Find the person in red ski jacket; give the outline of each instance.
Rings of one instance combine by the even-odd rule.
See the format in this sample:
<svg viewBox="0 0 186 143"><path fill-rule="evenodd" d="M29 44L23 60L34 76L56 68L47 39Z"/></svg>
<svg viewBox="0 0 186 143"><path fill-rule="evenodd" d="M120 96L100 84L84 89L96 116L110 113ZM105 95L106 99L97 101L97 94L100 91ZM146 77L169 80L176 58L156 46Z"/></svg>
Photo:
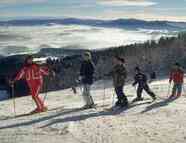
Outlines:
<svg viewBox="0 0 186 143"><path fill-rule="evenodd" d="M174 85L173 86L171 97L170 95L171 98L177 96L175 97L180 97L182 93L182 88L184 80L184 72L182 68L179 63L175 63L174 68L171 70L170 75L169 81L170 85L173 80Z"/></svg>
<svg viewBox="0 0 186 143"><path fill-rule="evenodd" d="M19 71L14 80L13 83L16 81L21 79L25 79L26 80L30 90L30 94L31 94L34 101L35 101L37 108L31 113L43 112L47 110L47 108L44 104L44 103L43 99L39 96L40 91L43 85L43 76L49 75L49 69L46 67L42 67L34 63L33 62L33 58L32 56L28 56L25 61L25 64L21 70Z"/></svg>

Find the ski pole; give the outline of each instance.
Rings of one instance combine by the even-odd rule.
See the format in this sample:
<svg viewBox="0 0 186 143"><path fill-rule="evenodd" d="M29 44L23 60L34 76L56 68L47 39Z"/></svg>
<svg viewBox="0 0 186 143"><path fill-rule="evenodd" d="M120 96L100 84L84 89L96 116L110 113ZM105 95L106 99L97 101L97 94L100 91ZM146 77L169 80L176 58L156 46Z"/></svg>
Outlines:
<svg viewBox="0 0 186 143"><path fill-rule="evenodd" d="M169 97L171 85L171 83L169 83L167 95L167 97Z"/></svg>
<svg viewBox="0 0 186 143"><path fill-rule="evenodd" d="M182 87L183 91L183 95L185 95L186 97L186 91L184 86L186 85L184 83Z"/></svg>
<svg viewBox="0 0 186 143"><path fill-rule="evenodd" d="M43 101L44 103L47 97L47 82L45 85L45 95Z"/></svg>
<svg viewBox="0 0 186 143"><path fill-rule="evenodd" d="M115 93L113 92L112 102L112 106L114 106L115 98Z"/></svg>
<svg viewBox="0 0 186 143"><path fill-rule="evenodd" d="M16 107L15 102L14 89L14 84L11 85L12 92L13 104L14 117L15 115L16 117L16 110L15 107L16 109L15 105Z"/></svg>
<svg viewBox="0 0 186 143"><path fill-rule="evenodd" d="M136 92L137 92L137 86L133 86Z"/></svg>
<svg viewBox="0 0 186 143"><path fill-rule="evenodd" d="M83 89L81 80L76 80L76 81L79 85L80 94L84 93L83 92Z"/></svg>
<svg viewBox="0 0 186 143"><path fill-rule="evenodd" d="M52 77L50 77L47 79L49 80L45 80L45 90L44 88L45 92L44 90L45 94L43 101L44 103L48 95L47 92L48 94L48 86L47 81L49 82L52 80ZM55 74L54 72L53 74Z"/></svg>
<svg viewBox="0 0 186 143"><path fill-rule="evenodd" d="M81 83L79 81L79 89L80 95L81 95L83 91Z"/></svg>
<svg viewBox="0 0 186 143"><path fill-rule="evenodd" d="M49 80L45 80L45 92L44 90L45 94L43 101L44 103L48 95L47 94L48 86L47 81L49 82L53 79L52 78L56 76L55 72L53 70L52 72L52 76L51 76L47 79Z"/></svg>
<svg viewBox="0 0 186 143"><path fill-rule="evenodd" d="M105 100L106 96L105 91L105 81L103 79L104 84L103 82L104 86L104 90L103 103L103 107L105 104Z"/></svg>

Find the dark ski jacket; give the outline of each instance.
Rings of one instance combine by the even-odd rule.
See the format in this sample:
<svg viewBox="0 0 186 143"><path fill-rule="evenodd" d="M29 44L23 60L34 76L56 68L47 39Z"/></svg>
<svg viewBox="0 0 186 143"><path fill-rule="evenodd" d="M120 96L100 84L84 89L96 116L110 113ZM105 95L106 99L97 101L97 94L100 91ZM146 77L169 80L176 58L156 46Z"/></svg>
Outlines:
<svg viewBox="0 0 186 143"><path fill-rule="evenodd" d="M82 83L85 84L91 84L89 85L93 84L93 76L95 71L95 67L93 62L91 61L83 61L81 65L80 72L80 76L82 76Z"/></svg>
<svg viewBox="0 0 186 143"><path fill-rule="evenodd" d="M123 87L125 83L125 80L127 76L127 72L125 66L123 65L118 65L114 66L114 67L112 71L107 75L111 75L113 77L113 81L114 87Z"/></svg>
<svg viewBox="0 0 186 143"><path fill-rule="evenodd" d="M133 85L134 87L137 83L139 86L143 86L147 84L147 76L143 73L139 72L141 73L136 74L134 77L134 81Z"/></svg>

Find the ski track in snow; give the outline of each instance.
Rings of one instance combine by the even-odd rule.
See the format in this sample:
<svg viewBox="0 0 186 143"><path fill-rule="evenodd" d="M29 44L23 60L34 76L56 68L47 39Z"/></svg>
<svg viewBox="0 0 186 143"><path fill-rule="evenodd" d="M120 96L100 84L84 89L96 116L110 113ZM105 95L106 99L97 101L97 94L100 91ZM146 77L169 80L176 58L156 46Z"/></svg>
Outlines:
<svg viewBox="0 0 186 143"><path fill-rule="evenodd" d="M185 96L173 101L166 100L168 93L168 80L161 80L151 84L152 89L156 92L159 97L157 101L150 103L151 99L146 95L143 96L148 99L138 103L132 104L129 109L125 110L109 111L103 109L111 107L113 102L113 93L112 83L109 81L100 81L94 84L92 94L95 101L98 104L97 109L81 110L80 107L83 106L82 98L80 95L80 89L78 89L78 94L74 96L70 89L48 93L47 100L46 99L49 111L44 113L14 118L13 107L13 102L12 100L0 102L0 143L54 143L62 142L69 143L124 143L170 143L186 143L186 100ZM20 115L31 111L34 107L31 97L16 98L16 115ZM130 102L135 96L135 89L130 85L126 85L125 90ZM105 92L106 94L104 99L104 83L106 88Z"/></svg>

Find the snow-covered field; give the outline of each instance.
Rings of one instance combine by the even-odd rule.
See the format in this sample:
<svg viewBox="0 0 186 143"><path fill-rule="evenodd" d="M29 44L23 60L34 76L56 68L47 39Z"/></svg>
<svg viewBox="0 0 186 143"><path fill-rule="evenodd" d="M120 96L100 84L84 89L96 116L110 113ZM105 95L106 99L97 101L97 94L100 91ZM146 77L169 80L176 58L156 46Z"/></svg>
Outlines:
<svg viewBox="0 0 186 143"><path fill-rule="evenodd" d="M159 97L157 101L153 103L149 102L152 100L148 96L144 95L145 98L149 99L142 102L136 103L130 106L129 110L117 111L108 111L103 109L112 107L114 92L110 81L98 81L93 87L92 95L98 105L97 109L83 110L85 111L80 110L79 107L83 106L82 98L80 95L81 88L78 89L78 94L76 95L69 89L62 91L48 93L46 101L48 105L49 111L44 113L29 116L13 118L14 114L13 109L13 100L0 102L0 143L137 143L186 143L186 98L184 96L174 101L166 100L168 92L168 80L162 80L157 82L152 83L151 86L158 96ZM35 107L30 97L16 98L16 116L30 111ZM131 85L127 85L125 88L126 93L130 101L135 97L135 88L131 87Z"/></svg>

